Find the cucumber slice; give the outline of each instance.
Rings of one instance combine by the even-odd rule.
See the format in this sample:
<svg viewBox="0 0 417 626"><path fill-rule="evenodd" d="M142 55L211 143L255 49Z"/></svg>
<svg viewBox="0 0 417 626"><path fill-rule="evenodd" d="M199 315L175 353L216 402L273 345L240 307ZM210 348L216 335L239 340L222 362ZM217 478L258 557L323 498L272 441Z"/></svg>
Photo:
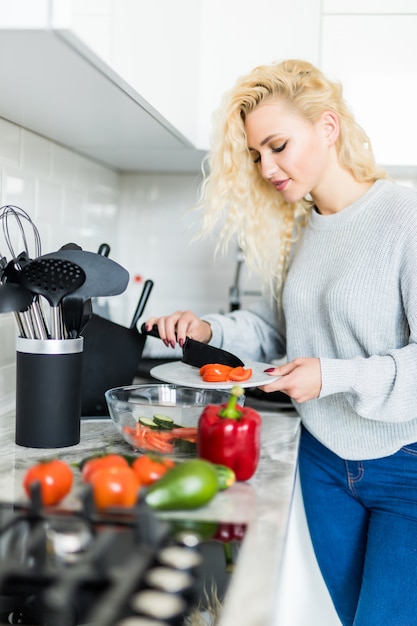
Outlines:
<svg viewBox="0 0 417 626"><path fill-rule="evenodd" d="M158 424L155 423L154 420L148 417L144 416L140 417L139 416L138 422L142 425L151 428L155 429L159 428Z"/></svg>
<svg viewBox="0 0 417 626"><path fill-rule="evenodd" d="M169 429L173 428L174 424L174 420L170 417L162 414L154 414L153 419L154 423L160 428Z"/></svg>
<svg viewBox="0 0 417 626"><path fill-rule="evenodd" d="M183 454L195 454L196 452L196 443L191 442L183 439L176 439L176 444L178 451L179 452Z"/></svg>

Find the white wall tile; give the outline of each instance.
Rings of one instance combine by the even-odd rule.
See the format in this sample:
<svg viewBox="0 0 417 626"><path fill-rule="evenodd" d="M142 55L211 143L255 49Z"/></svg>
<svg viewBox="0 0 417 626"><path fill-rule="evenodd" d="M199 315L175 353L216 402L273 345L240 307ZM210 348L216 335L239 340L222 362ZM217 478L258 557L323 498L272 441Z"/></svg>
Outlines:
<svg viewBox="0 0 417 626"><path fill-rule="evenodd" d="M111 239L115 242L115 233L119 226L119 177L117 173L31 132L0 118L0 191L2 204L13 204L25 210L38 228L42 242L42 253L51 252L71 240L87 249L95 250L103 240ZM14 400L15 376L15 339L18 331L13 315L0 315L0 411L9 410ZM12 219L10 225L12 245L17 254L21 252L23 243ZM32 258L36 253L30 224L25 222L29 253ZM0 230L0 253L10 260L11 256L5 241L2 228Z"/></svg>
<svg viewBox="0 0 417 626"><path fill-rule="evenodd" d="M191 309L200 314L211 311L225 310L228 306L228 291L233 279L235 267L235 252L232 248L227 258L214 258L215 236L196 242L192 241L197 229L196 225L197 215L189 210L195 204L200 180L196 175L182 175L134 174L122 176L121 219L123 230L122 260L133 276L140 275L145 279L150 278L154 281L154 288L148 303L145 316L167 314L178 309ZM138 284L132 283L125 297L128 301L128 310L132 311L136 303Z"/></svg>
<svg viewBox="0 0 417 626"><path fill-rule="evenodd" d="M0 134L1 140L0 163L2 164L11 165L16 167L19 166L20 154L20 145L21 129L17 126L2 118L0 118Z"/></svg>
<svg viewBox="0 0 417 626"><path fill-rule="evenodd" d="M24 171L29 172L43 176L50 176L52 164L52 142L32 132L22 129L22 167Z"/></svg>
<svg viewBox="0 0 417 626"><path fill-rule="evenodd" d="M2 203L15 204L27 211L39 230L43 253L50 252L71 241L77 243L87 250L96 251L101 243L108 243L111 248L110 257L128 269L131 278L126 292L116 297L99 299L114 321L129 325L145 280L151 278L155 285L141 321L152 315L167 314L177 309L191 309L200 314L228 310L228 295L235 273L236 254L233 247L227 257L214 257L216 235L196 242L192 241L197 229L197 215L189 211L196 201L200 178L194 174L120 174L103 166L9 123L0 123L0 174ZM0 412L13 401L15 380L15 340L17 329L13 315L0 316ZM0 228L0 252L5 254L2 233ZM30 234L30 255L34 256L34 248ZM20 250L20 242L15 245Z"/></svg>
<svg viewBox="0 0 417 626"><path fill-rule="evenodd" d="M52 144L52 160L51 175L54 181L64 183L71 186L75 184L76 176L76 167L78 155L75 153L57 144Z"/></svg>
<svg viewBox="0 0 417 626"><path fill-rule="evenodd" d="M23 208L33 216L35 211L36 191L36 181L34 176L30 173L23 174L23 170L12 167L5 167L2 174L3 181L2 200L2 204L9 204L16 205Z"/></svg>

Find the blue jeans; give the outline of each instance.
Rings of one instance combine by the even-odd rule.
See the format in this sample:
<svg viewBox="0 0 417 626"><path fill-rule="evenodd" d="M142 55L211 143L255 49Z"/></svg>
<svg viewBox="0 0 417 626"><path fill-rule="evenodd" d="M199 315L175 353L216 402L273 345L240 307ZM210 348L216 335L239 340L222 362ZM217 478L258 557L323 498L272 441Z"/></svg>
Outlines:
<svg viewBox="0 0 417 626"><path fill-rule="evenodd" d="M407 445L391 456L366 461L346 461L328 450L303 428L301 438L299 464L300 478L308 526L317 560L335 607L343 626L417 626L417 443Z"/></svg>

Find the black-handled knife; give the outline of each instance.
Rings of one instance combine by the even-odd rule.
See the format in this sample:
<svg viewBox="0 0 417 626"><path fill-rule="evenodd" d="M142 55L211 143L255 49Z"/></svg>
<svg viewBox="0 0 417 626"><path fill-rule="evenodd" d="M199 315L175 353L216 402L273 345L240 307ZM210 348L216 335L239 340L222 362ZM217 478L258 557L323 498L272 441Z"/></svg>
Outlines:
<svg viewBox="0 0 417 626"><path fill-rule="evenodd" d="M183 347L183 356L182 361L187 364L199 368L208 363L216 363L235 367L244 366L244 362L235 355L227 351L198 341L187 337ZM160 338L157 326L155 324L150 331L146 331L145 322L141 327L141 333Z"/></svg>

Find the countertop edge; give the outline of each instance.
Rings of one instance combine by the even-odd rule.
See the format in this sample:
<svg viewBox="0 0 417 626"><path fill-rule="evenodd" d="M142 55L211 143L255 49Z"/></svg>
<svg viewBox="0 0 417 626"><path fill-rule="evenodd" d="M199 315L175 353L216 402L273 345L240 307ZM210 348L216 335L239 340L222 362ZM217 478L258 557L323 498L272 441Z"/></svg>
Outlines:
<svg viewBox="0 0 417 626"><path fill-rule="evenodd" d="M280 578L290 514L296 479L299 437L300 433L300 418L292 417L299 424L292 440L288 442L285 465L280 461L275 462L281 466L276 477L270 479L270 489L279 488L279 492L273 492L269 504L259 502L250 522L239 555L236 569L232 577L219 621L217 626L269 626L273 617ZM261 475L265 472L262 464L258 471ZM283 415L275 414L277 420L282 419ZM288 419L287 413L284 419Z"/></svg>

